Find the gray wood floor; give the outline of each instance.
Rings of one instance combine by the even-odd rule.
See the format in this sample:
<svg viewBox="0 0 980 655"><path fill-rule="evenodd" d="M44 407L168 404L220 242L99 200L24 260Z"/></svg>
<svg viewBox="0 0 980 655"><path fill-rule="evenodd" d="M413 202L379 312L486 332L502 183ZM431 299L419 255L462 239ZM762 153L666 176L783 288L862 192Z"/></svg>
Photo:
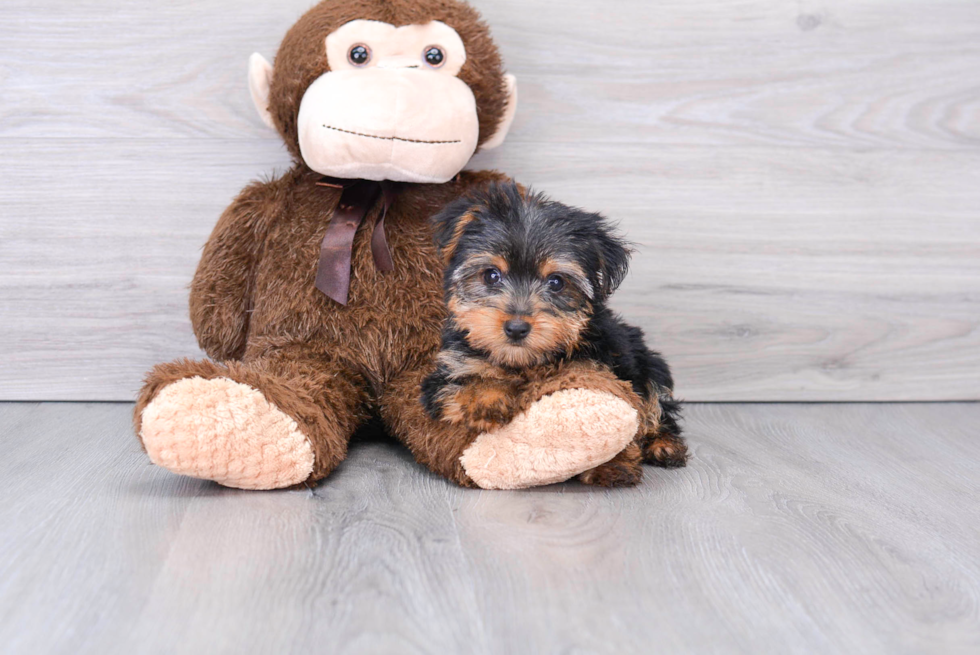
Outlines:
<svg viewBox="0 0 980 655"><path fill-rule="evenodd" d="M599 492L573 483L519 493L461 490L425 472L396 444L360 443L340 470L314 492L239 492L172 475L149 465L131 435L128 404L0 404L0 653L208 652L481 653L813 652L834 653L980 653L980 405L691 405L687 415L694 460L678 473L650 469L642 487Z"/></svg>

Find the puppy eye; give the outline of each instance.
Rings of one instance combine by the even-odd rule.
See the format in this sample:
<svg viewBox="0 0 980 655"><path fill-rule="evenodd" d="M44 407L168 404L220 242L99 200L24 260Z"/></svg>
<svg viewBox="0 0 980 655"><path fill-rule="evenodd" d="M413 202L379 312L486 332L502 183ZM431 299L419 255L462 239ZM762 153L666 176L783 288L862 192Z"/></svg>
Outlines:
<svg viewBox="0 0 980 655"><path fill-rule="evenodd" d="M348 59L351 64L358 67L366 65L371 59L371 51L369 47L363 44L356 44L350 48L348 55Z"/></svg>
<svg viewBox="0 0 980 655"><path fill-rule="evenodd" d="M556 293L560 292L566 287L566 283L563 277L557 274L553 274L547 278L546 284L549 290Z"/></svg>
<svg viewBox="0 0 980 655"><path fill-rule="evenodd" d="M446 56L442 48L438 46L428 46L424 51L424 58L427 64L433 68L440 68L445 62Z"/></svg>
<svg viewBox="0 0 980 655"><path fill-rule="evenodd" d="M483 278L487 286L498 286L502 281L502 276L499 270L495 268L490 268L484 271Z"/></svg>

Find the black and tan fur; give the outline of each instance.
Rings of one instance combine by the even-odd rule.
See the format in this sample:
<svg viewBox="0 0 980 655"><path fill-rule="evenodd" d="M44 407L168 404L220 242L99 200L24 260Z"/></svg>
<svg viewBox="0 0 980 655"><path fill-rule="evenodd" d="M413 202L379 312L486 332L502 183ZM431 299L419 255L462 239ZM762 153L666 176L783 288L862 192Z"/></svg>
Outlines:
<svg viewBox="0 0 980 655"><path fill-rule="evenodd" d="M615 486L634 484L641 478L640 461L671 468L685 465L686 451L678 422L680 405L672 396L673 382L666 360L645 345L643 331L627 324L607 307L609 297L627 274L630 252L602 216L578 210L526 191L514 183L498 183L455 201L435 218L437 240L445 265L444 286L449 316L443 330L437 370L423 382L421 399L430 416L480 432L503 426L527 406L524 390L569 364L589 362L607 366L620 379L629 383L641 400L641 427L636 443L605 466L587 473L589 483Z"/></svg>

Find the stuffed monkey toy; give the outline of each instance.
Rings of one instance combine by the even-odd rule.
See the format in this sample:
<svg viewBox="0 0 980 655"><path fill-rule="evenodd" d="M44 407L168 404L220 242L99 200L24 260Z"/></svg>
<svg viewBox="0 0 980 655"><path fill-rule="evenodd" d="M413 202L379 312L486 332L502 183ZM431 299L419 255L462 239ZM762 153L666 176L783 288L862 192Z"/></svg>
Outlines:
<svg viewBox="0 0 980 655"><path fill-rule="evenodd" d="M420 382L432 371L445 311L441 282L443 264L435 248L430 218L459 195L505 177L499 173L461 171L477 149L500 145L513 119L517 97L514 77L504 74L498 51L475 9L457 0L325 0L308 11L286 34L273 65L253 54L249 74L250 93L265 124L279 132L296 163L280 178L248 185L220 218L205 248L191 287L190 310L195 335L210 359L160 364L149 373L135 409L135 429L151 461L173 472L244 489L274 489L314 483L328 476L344 459L352 433L370 418L379 417L389 433L407 446L419 463L463 486L522 488L580 477L595 484L616 477L601 475L632 444L640 423L640 402L629 386L601 367L566 368L534 389L535 399L511 424L477 436L428 416L420 401Z"/></svg>

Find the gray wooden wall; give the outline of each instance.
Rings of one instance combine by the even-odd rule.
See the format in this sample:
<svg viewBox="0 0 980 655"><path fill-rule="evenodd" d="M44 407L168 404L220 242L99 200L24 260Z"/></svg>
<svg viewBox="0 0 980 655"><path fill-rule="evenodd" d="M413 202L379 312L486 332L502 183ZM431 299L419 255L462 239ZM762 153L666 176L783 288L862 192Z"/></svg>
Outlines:
<svg viewBox="0 0 980 655"><path fill-rule="evenodd" d="M675 366L680 394L690 400L923 400L980 398L980 0L888 0L561 0L477 0L520 84L521 104L511 137L499 151L477 157L473 166L497 167L565 201L605 212L620 221L641 249L617 302L628 317L642 324ZM288 165L283 148L253 113L246 86L246 61L253 50L272 58L279 40L310 0L223 0L158 2L115 0L2 0L0 15L0 399L132 399L143 372L155 362L198 354L187 317L186 290L202 245L221 210L247 181Z"/></svg>

